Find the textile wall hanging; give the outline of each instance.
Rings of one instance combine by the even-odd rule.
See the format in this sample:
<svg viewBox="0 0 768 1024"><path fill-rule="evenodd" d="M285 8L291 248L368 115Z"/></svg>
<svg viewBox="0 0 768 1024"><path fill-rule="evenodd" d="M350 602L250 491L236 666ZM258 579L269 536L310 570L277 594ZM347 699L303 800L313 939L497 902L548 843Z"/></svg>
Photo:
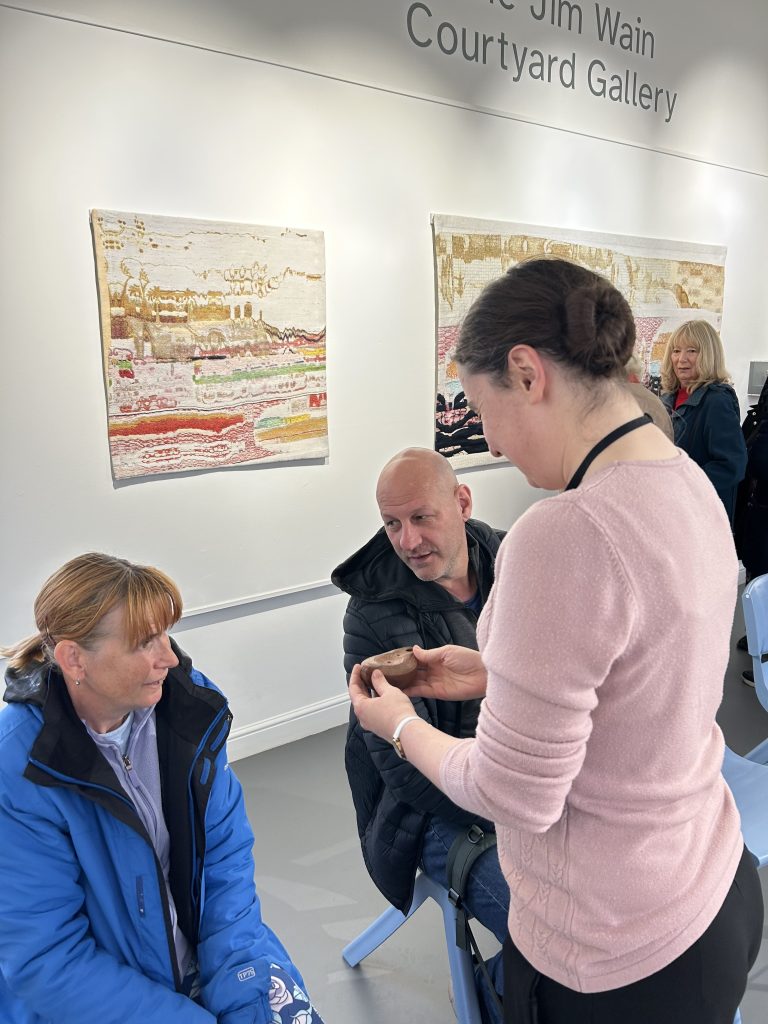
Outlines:
<svg viewBox="0 0 768 1024"><path fill-rule="evenodd" d="M99 295L110 452L114 479L230 466L323 457L328 454L327 424L324 242L323 233L95 210L91 214Z"/></svg>
<svg viewBox="0 0 768 1024"><path fill-rule="evenodd" d="M608 278L628 300L635 317L637 332L636 353L643 364L643 383L658 391L661 361L668 336L677 325L691 319L706 319L719 329L722 315L726 249L721 247L464 218L434 214L433 222L437 317L436 404L435 447L458 468L493 462L485 443L480 418L467 406L452 356L462 319L485 285L522 260L544 255L561 257L583 265Z"/></svg>

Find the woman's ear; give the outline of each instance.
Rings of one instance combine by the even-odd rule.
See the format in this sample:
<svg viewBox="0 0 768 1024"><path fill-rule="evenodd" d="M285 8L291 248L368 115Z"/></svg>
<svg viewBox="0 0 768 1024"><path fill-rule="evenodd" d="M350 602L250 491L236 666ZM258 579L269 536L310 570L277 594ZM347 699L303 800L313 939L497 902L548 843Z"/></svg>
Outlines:
<svg viewBox="0 0 768 1024"><path fill-rule="evenodd" d="M543 396L546 379L546 367L537 350L527 345L518 345L509 350L508 357L508 374L513 386L518 386L534 401L540 401Z"/></svg>
<svg viewBox="0 0 768 1024"><path fill-rule="evenodd" d="M56 644L53 652L55 660L65 677L78 679L84 674L83 653L79 644L71 640L61 640Z"/></svg>

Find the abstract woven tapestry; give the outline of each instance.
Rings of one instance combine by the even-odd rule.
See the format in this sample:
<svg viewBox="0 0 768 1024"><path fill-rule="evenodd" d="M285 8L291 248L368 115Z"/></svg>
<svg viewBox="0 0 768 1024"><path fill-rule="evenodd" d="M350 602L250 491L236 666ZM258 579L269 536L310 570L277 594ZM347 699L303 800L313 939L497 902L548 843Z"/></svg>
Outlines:
<svg viewBox="0 0 768 1024"><path fill-rule="evenodd" d="M436 215L432 216L437 297L437 343L435 447L459 468L493 461L484 439L480 418L467 405L452 356L462 319L485 285L522 260L544 255L564 258L587 267L608 278L628 300L635 317L637 333L636 352L643 366L643 383L658 391L661 361L668 336L677 325L691 319L707 319L719 330L722 315L726 249L721 247Z"/></svg>
<svg viewBox="0 0 768 1024"><path fill-rule="evenodd" d="M322 457L328 455L327 426L324 239L322 233L95 210L91 213L99 294L110 451L114 479L239 465Z"/></svg>

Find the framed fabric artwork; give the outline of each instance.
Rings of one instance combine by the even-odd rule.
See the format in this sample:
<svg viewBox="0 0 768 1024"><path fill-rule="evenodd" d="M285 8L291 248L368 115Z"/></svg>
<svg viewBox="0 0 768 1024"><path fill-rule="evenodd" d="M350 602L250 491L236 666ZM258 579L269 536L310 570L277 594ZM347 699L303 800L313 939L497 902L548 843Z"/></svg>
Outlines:
<svg viewBox="0 0 768 1024"><path fill-rule="evenodd" d="M480 418L468 408L452 356L463 317L484 286L524 259L554 255L583 265L608 278L628 300L635 317L637 336L635 352L643 367L643 383L658 392L661 361L668 336L677 325L691 319L706 319L719 329L722 316L726 249L722 247L439 215L432 216L436 288L436 376L435 447L458 468L493 462L484 440Z"/></svg>
<svg viewBox="0 0 768 1024"><path fill-rule="evenodd" d="M328 454L327 418L324 241L320 232L94 210L91 214L99 297L110 454L114 479L242 465L324 457Z"/></svg>

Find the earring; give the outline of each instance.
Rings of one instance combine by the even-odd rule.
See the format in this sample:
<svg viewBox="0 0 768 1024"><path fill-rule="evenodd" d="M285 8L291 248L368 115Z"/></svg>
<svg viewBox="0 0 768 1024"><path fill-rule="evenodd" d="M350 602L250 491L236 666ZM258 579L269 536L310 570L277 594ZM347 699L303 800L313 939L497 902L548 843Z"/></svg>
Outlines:
<svg viewBox="0 0 768 1024"><path fill-rule="evenodd" d="M75 679L74 682L76 686L80 686L81 684L81 680L79 679Z"/></svg>

